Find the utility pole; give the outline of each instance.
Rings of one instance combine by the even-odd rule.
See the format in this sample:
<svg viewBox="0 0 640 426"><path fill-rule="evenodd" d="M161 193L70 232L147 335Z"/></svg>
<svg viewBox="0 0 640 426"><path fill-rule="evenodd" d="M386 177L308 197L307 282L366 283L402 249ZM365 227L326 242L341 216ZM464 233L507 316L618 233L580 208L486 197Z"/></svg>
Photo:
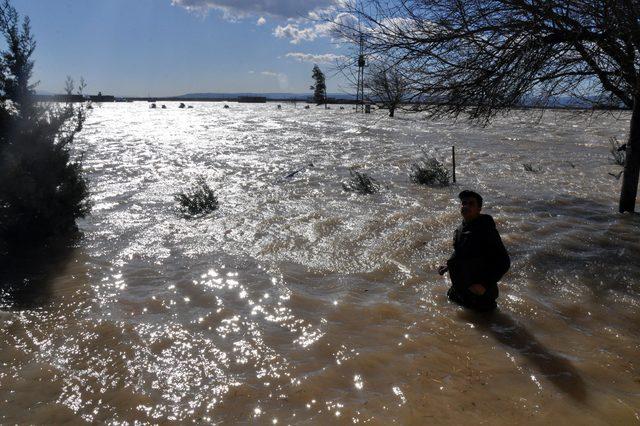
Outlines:
<svg viewBox="0 0 640 426"><path fill-rule="evenodd" d="M455 150L455 146L452 146L452 176L453 182L455 185L456 181L456 163Z"/></svg>
<svg viewBox="0 0 640 426"><path fill-rule="evenodd" d="M358 60L358 71L357 84L356 107L356 114L359 109L364 113L364 70L366 63L364 53L364 35L360 33L360 46Z"/></svg>

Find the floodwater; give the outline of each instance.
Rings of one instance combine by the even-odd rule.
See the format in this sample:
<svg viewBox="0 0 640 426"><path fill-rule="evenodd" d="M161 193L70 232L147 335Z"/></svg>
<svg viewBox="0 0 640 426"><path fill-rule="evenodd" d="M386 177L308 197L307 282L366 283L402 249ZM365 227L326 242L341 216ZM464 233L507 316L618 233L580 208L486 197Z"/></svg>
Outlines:
<svg viewBox="0 0 640 426"><path fill-rule="evenodd" d="M616 213L620 181L611 175L622 170L608 159L608 137L625 137L629 115L516 112L485 128L451 120L429 121L408 113L391 120L381 111L359 116L350 110L261 105L195 103L193 109L149 109L146 103L96 105L74 148L83 154L94 206L92 215L79 223L84 236L73 250L42 262L25 262L3 280L26 285L27 296L3 294L0 316L0 423L89 422L307 424L522 424L527 423L640 424L640 217ZM485 212L493 215L512 258L512 268L500 284L499 313L489 318L471 314L446 301L447 280L434 271L450 255L453 231L460 220L456 195L461 188L474 188L485 196ZM446 188L419 187L408 180L408 170L423 149L449 164L451 146L456 144L458 186ZM178 216L173 195L203 175L219 195L221 210L205 218L187 220ZM350 166L366 171L383 183L381 193L367 196L344 193L341 186ZM531 163L539 172L525 172L522 163ZM289 180L282 177L313 162Z"/></svg>

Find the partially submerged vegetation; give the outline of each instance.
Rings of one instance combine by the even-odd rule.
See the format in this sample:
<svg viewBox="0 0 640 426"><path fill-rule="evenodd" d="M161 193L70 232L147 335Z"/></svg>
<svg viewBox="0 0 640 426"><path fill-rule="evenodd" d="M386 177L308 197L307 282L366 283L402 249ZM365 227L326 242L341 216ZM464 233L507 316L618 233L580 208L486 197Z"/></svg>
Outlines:
<svg viewBox="0 0 640 426"><path fill-rule="evenodd" d="M431 186L446 186L450 185L451 175L444 165L435 158L429 157L425 154L421 160L411 165L410 177L411 181L417 184Z"/></svg>
<svg viewBox="0 0 640 426"><path fill-rule="evenodd" d="M621 144L615 136L609 139L611 157L614 163L614 164L622 166L625 164L625 158L626 154L625 147L626 144Z"/></svg>
<svg viewBox="0 0 640 426"><path fill-rule="evenodd" d="M187 218L191 218L203 216L211 213L219 208L219 202L217 197L204 178L200 177L190 188L175 195L175 200L177 201L179 210L182 215Z"/></svg>
<svg viewBox="0 0 640 426"><path fill-rule="evenodd" d="M342 183L343 189L348 192L354 192L365 195L377 193L380 189L380 184L376 180L365 173L363 173L350 169L350 179Z"/></svg>
<svg viewBox="0 0 640 426"><path fill-rule="evenodd" d="M538 173L542 170L539 168L537 168L532 165L533 164L528 163L524 163L522 164L525 171L533 173Z"/></svg>

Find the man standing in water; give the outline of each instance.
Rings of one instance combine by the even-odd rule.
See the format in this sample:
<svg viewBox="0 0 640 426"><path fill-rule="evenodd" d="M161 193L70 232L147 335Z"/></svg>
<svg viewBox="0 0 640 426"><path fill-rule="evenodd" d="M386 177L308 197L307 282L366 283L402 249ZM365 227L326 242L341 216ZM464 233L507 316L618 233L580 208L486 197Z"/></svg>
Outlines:
<svg viewBox="0 0 640 426"><path fill-rule="evenodd" d="M493 219L490 215L481 214L483 200L479 194L472 191L464 190L459 194L463 223L454 231L454 252L447 262L446 266L440 266L438 271L441 276L449 272L452 284L447 294L450 300L468 308L480 311L489 311L495 309L498 295L497 283L508 270L510 266L510 258L503 244Z"/></svg>

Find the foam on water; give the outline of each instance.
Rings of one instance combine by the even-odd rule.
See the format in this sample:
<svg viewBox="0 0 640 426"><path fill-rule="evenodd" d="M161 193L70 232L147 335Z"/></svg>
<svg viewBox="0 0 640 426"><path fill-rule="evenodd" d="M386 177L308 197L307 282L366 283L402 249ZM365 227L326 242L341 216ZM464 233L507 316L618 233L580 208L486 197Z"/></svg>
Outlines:
<svg viewBox="0 0 640 426"><path fill-rule="evenodd" d="M26 265L28 281L39 288L36 302L0 312L0 419L3 423L79 421L322 423L461 423L470 419L509 424L531 422L628 423L640 420L639 366L640 334L640 218L615 213L620 182L607 174L620 170L608 159L608 137L625 138L628 115L593 115L564 112L516 112L483 129L464 122L426 121L420 115L357 115L350 111L238 104L196 103L193 109L149 109L146 103L107 104L94 108L74 149L83 154L94 203L93 214L80 224L85 237L75 250L45 265ZM501 284L500 313L491 319L475 316L448 303L444 294L449 283L434 272L451 250L452 233L459 220L456 195L463 186L476 189L486 197L486 212L494 216L512 257L512 268ZM407 176L411 164L424 149L446 162L455 143L458 163L458 186L443 188L416 187ZM210 217L188 221L178 216L172 195L203 174L219 196L221 209ZM370 197L344 193L340 184L352 166L366 171L383 184L383 191ZM540 173L526 172L521 164L532 163ZM5 279L17 281L25 278L17 273ZM283 177L304 167L290 180Z"/></svg>

